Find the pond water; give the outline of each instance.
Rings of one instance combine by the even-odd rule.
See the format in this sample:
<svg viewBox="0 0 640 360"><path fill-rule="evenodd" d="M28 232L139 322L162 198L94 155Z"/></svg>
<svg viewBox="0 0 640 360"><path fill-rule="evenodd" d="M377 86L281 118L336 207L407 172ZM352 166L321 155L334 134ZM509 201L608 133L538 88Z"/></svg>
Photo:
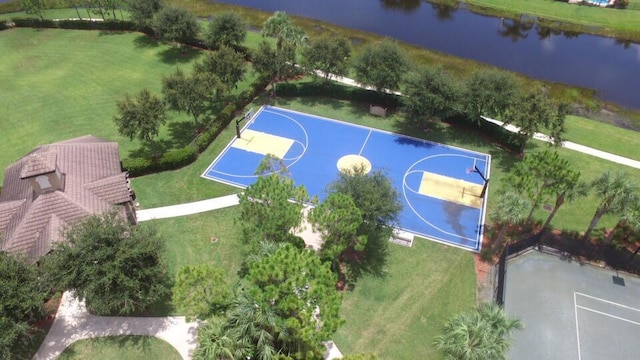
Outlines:
<svg viewBox="0 0 640 360"><path fill-rule="evenodd" d="M461 57L472 59L525 74L531 77L596 89L599 97L631 108L640 109L640 45L613 39L576 33L551 31L528 22L482 16L463 9L456 9L432 4L419 0L252 0L226 0L222 2L254 8L270 12L278 10L343 26L387 36L409 43Z"/></svg>

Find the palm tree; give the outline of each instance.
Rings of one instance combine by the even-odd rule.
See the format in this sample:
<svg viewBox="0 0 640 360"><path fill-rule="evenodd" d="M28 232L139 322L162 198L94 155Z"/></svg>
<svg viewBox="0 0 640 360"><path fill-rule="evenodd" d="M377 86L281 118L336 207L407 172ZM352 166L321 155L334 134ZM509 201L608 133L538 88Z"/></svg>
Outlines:
<svg viewBox="0 0 640 360"><path fill-rule="evenodd" d="M627 173L619 172L613 175L607 170L601 176L593 181L592 186L596 194L601 200L597 209L584 236L584 240L589 240L592 231L598 223L603 215L610 213L620 213L630 205L637 197L637 193L639 188L637 183L631 182Z"/></svg>
<svg viewBox="0 0 640 360"><path fill-rule="evenodd" d="M577 177L570 178L560 186L556 188L556 199L554 207L538 233L541 233L548 228L552 220L559 209L565 202L571 202L579 198L584 197L589 193L589 186L586 182L579 181L579 172Z"/></svg>
<svg viewBox="0 0 640 360"><path fill-rule="evenodd" d="M193 355L194 359L232 360L247 357L250 353L250 346L243 339L238 336L239 334L229 327L226 318L219 316L213 316L207 320L205 324L198 329L198 340L199 344Z"/></svg>
<svg viewBox="0 0 640 360"><path fill-rule="evenodd" d="M514 331L523 328L519 320L507 317L502 308L495 304L484 303L468 312L457 314L446 323L442 334L434 338L434 344L437 349L443 352L448 359L467 360L481 360L488 359L497 360L504 359L506 351L510 348L511 344L510 336Z"/></svg>
<svg viewBox="0 0 640 360"><path fill-rule="evenodd" d="M500 248L503 239L509 226L517 225L523 222L526 218L525 214L530 205L529 201L521 198L518 194L511 192L501 194L494 210L491 215L492 219L495 224L499 224L499 230L493 243L492 250L494 251Z"/></svg>
<svg viewBox="0 0 640 360"><path fill-rule="evenodd" d="M621 211L619 221L607 235L604 242L608 244L612 241L614 235L618 229L626 229L622 242L626 242L632 233L640 230L640 199L635 193L634 198L636 199L631 199Z"/></svg>

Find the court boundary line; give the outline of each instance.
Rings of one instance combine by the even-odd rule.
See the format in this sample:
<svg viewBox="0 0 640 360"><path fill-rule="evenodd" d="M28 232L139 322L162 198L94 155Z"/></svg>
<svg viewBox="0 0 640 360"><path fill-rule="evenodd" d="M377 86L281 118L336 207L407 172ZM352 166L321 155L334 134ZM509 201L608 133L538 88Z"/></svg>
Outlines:
<svg viewBox="0 0 640 360"><path fill-rule="evenodd" d="M373 129L370 129L362 145L358 154L359 155L361 156L371 135L373 131Z"/></svg>
<svg viewBox="0 0 640 360"><path fill-rule="evenodd" d="M425 171L423 170L413 170L413 167L417 164L428 159L446 156L462 157L476 160L476 158L474 157L461 154L443 153L445 154L438 154L424 157L416 161L410 166L403 176L402 181L402 192L406 202L409 207L420 220L437 230L445 234L457 237L464 240L468 240L473 242L476 244L471 250L480 250L482 244L483 228L484 228L483 223L477 222L479 227L475 239L450 233L441 229L425 219L419 213L412 205L410 201L407 198L406 188L417 194L417 192L409 187L406 183L406 179L407 175L416 171ZM483 209L481 209L480 215L478 221L483 221L485 214L482 212L486 210L486 205L487 201L485 201L487 194L483 200ZM462 248L468 249L471 247L459 245ZM488 167L488 159L485 165L485 167ZM425 238L431 239L431 235ZM464 180L462 179L455 178L459 180ZM465 204L460 206L466 206Z"/></svg>
<svg viewBox="0 0 640 360"><path fill-rule="evenodd" d="M576 327L577 342L578 352L578 360L581 360L581 351L579 330L579 326L578 309L580 309L611 318L633 324L634 325L640 326L640 322L633 321L627 318L620 317L615 315L577 304L577 295L582 296L588 298L604 303L634 311L640 312L640 309L625 305L601 298L594 296L575 291L573 292L574 298L574 307Z"/></svg>
<svg viewBox="0 0 640 360"><path fill-rule="evenodd" d="M200 176L200 177L208 180L217 181L208 177L207 174L212 167L226 154L228 150L232 145L235 138L235 134L234 136L227 144L223 149L214 159ZM249 120L245 122L244 126L240 130L241 132L245 130L254 120L263 109L265 107L261 106L253 115Z"/></svg>

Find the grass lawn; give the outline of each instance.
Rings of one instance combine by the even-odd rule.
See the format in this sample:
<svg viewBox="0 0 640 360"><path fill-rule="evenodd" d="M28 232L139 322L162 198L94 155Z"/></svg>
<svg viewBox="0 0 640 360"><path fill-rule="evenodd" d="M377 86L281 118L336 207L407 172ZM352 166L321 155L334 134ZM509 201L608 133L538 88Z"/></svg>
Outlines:
<svg viewBox="0 0 640 360"><path fill-rule="evenodd" d="M630 6L626 9L615 9L575 5L561 1L539 0L470 0L466 2L473 7L477 6L508 14L517 17L521 14L525 14L560 22L577 24L587 27L597 27L602 29L596 30L590 30L609 35L616 34L636 39L640 38L638 26L638 18L640 18L640 10L635 6ZM635 3L631 0L630 3Z"/></svg>
<svg viewBox="0 0 640 360"><path fill-rule="evenodd" d="M95 359L108 360L154 360L158 359L173 360L181 360L182 358L177 351L171 345L164 341L150 336L112 336L81 340L74 343L63 352L58 359L61 360L91 360Z"/></svg>
<svg viewBox="0 0 640 360"><path fill-rule="evenodd" d="M639 143L640 133L636 131L620 128L613 125L595 121L581 117L573 116L568 116L565 122L567 130L566 139L570 141L640 161L640 147L634 145Z"/></svg>
<svg viewBox="0 0 640 360"><path fill-rule="evenodd" d="M417 238L412 248L391 244L386 276L382 278L365 277L359 280L354 290L344 294L342 314L346 321L333 338L343 355L359 352L373 352L381 359L440 359L444 357L432 346L432 339L440 333L445 321L452 315L475 306L475 289L476 281L472 256L469 252Z"/></svg>
<svg viewBox="0 0 640 360"><path fill-rule="evenodd" d="M121 99L125 93L135 94L145 86L158 95L161 88L161 78L179 67L189 69L200 53L192 50L183 55L175 48L161 44L139 33L125 33L93 31L14 29L0 32L0 48L4 54L0 59L0 77L3 81L0 99L0 125L3 141L0 157L0 179L8 165L26 154L38 145L90 134L119 142L122 157L126 157L141 146L138 142L119 136L112 119L116 112L116 100ZM161 138L175 144L187 141L176 126L168 125L162 130ZM185 115L170 114L170 122L192 122Z"/></svg>

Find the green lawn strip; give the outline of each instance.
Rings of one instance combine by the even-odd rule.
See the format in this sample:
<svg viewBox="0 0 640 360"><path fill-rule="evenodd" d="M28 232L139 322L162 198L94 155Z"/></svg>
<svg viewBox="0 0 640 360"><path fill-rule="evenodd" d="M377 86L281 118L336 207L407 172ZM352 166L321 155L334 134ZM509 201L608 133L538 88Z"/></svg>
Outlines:
<svg viewBox="0 0 640 360"><path fill-rule="evenodd" d="M159 232L166 242L167 252L168 276L172 283L178 270L184 265L210 264L223 269L227 272L227 283L231 289L239 278L238 273L243 262L246 251L246 245L241 242L241 229L234 221L238 216L238 206L194 215L156 220L144 224L157 227ZM183 315L172 306L170 296L152 305L145 313L137 315L154 316Z"/></svg>
<svg viewBox="0 0 640 360"><path fill-rule="evenodd" d="M572 116L568 116L565 122L567 130L566 136L566 140L636 160L640 160L640 147L636 146L640 140L640 132L620 128L613 125L595 121L582 117Z"/></svg>
<svg viewBox="0 0 640 360"><path fill-rule="evenodd" d="M0 179L4 172L4 168L39 145L90 134L118 142L123 157L140 148L140 143L118 135L113 120L116 111L116 100L121 99L125 93L135 94L145 86L158 95L161 88L161 78L179 67L190 68L199 53L192 50L183 55L176 48L161 44L139 33L124 33L93 31L14 29L0 32L0 46L3 50L3 55L0 59L0 73L5 91L0 98L0 127L3 133L3 150L0 156ZM170 133L171 124L162 130L160 138L170 143L183 141ZM188 116L171 114L173 120L188 121Z"/></svg>
<svg viewBox="0 0 640 360"><path fill-rule="evenodd" d="M521 14L525 14L561 22L579 24L588 27L598 27L602 29L594 29L590 31L606 34L618 33L622 35L632 35L638 38L638 19L640 16L640 12L634 8L626 9L616 9L587 6L581 6L560 1L542 0L531 0L527 1L517 0L471 0L467 2L472 6L478 6L509 14L517 18Z"/></svg>
<svg viewBox="0 0 640 360"><path fill-rule="evenodd" d="M470 252L439 244L423 239L415 239L412 249L391 244L386 276L382 278L366 277L359 280L354 290L344 294L342 314L346 322L335 335L334 340L344 355L361 352L373 352L381 359L438 359L443 358L432 345L433 338L440 333L443 325L450 316L473 307L475 303L475 278L473 258Z"/></svg>
<svg viewBox="0 0 640 360"><path fill-rule="evenodd" d="M158 359L173 360L182 360L180 354L167 342L151 336L111 336L80 340L74 343L70 346L60 355L59 360L91 360L95 359L108 360L154 360Z"/></svg>

